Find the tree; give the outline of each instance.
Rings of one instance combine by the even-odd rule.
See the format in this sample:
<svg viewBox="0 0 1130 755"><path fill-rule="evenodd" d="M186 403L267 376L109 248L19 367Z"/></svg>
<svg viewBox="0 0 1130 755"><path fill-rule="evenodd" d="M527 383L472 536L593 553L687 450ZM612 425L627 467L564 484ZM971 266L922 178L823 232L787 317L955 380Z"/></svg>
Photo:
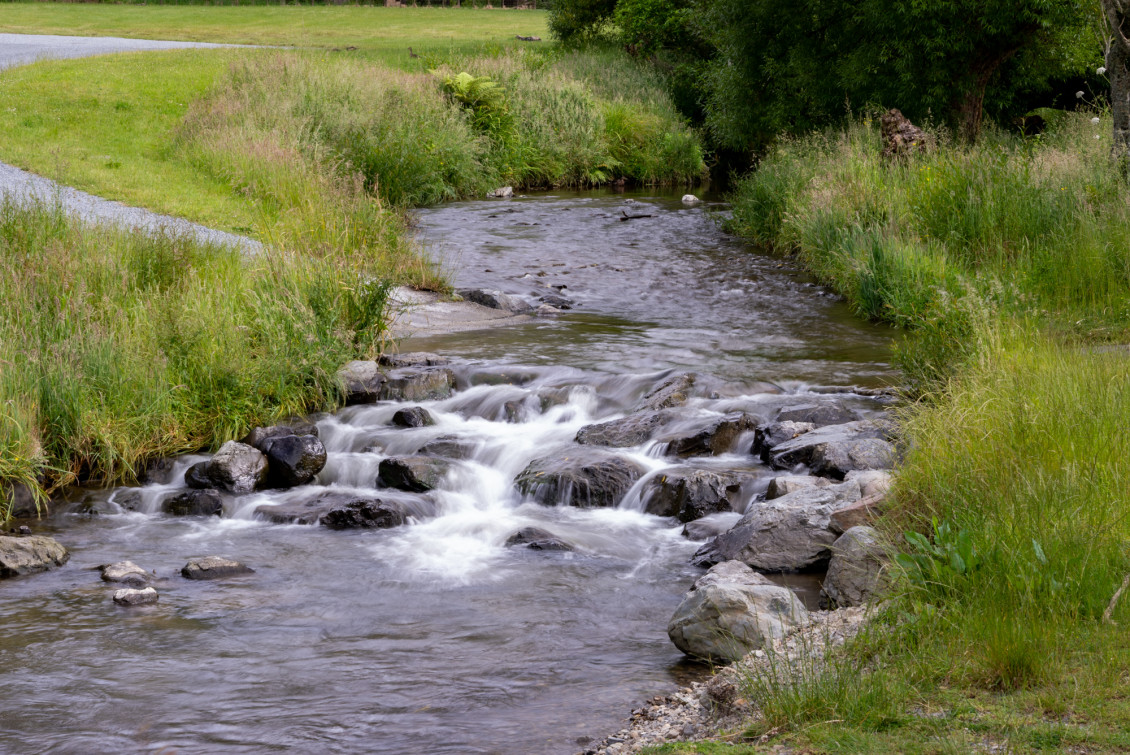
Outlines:
<svg viewBox="0 0 1130 755"><path fill-rule="evenodd" d="M1130 92L1130 0L1102 0L1102 9L1109 28L1111 37L1106 55L1106 71L1111 87L1111 107L1113 119L1113 153L1124 171L1130 164Z"/></svg>

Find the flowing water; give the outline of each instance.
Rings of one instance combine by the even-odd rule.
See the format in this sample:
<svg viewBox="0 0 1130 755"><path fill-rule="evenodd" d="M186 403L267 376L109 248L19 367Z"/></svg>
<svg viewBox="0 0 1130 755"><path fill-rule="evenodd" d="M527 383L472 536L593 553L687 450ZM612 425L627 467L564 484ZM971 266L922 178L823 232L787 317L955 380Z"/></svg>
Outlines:
<svg viewBox="0 0 1130 755"><path fill-rule="evenodd" d="M580 193L448 205L418 213L420 232L461 285L499 289L530 299L557 292L578 305L566 314L508 328L411 340L401 350L429 350L454 357L460 390L449 399L420 402L436 418L435 426L406 429L389 424L398 403L357 406L315 419L330 457L313 486L228 499L223 518L174 518L158 513L161 498L180 484L75 493L101 514L65 513L38 527L69 546L71 563L51 573L0 583L0 751L80 753L124 752L565 753L581 749L576 738L612 731L640 699L672 688L697 673L666 638L666 622L698 571L687 564L698 544L683 536L681 523L643 513L645 478L613 509L540 506L515 491L512 479L533 459L567 448L583 425L625 415L659 379L689 369L702 375L678 422L691 429L723 412L742 411L769 418L777 407L804 402L817 385L879 385L895 379L887 360L890 332L860 323L804 275L723 235L702 208L686 209L675 196ZM438 436L455 436L469 448L416 522L395 529L339 531L261 521L255 509L302 501L330 490L373 496L380 459L413 451ZM158 573L161 601L151 608L118 609L92 567L124 558ZM250 578L191 583L176 574L189 558L211 554L238 558L256 569ZM748 472L737 510L764 491L768 473L738 443L733 453L692 461L695 466ZM573 553L503 547L509 535L526 526L538 526L576 546ZM678 463L650 443L624 452L655 474ZM866 396L844 399L864 415L881 408ZM201 456L178 459L174 480ZM812 581L791 580L811 603ZM652 217L622 221L622 213Z"/></svg>

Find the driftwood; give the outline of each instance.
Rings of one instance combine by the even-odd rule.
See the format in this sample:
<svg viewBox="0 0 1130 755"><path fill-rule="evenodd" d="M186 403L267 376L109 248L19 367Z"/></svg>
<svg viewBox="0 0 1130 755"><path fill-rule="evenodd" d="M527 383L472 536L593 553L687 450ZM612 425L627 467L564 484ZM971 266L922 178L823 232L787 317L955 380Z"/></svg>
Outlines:
<svg viewBox="0 0 1130 755"><path fill-rule="evenodd" d="M1126 574L1120 586L1114 594L1110 602L1105 610L1102 618L1102 622L1112 624L1116 623L1111 618L1118 602L1123 593L1130 584L1130 574Z"/></svg>
<svg viewBox="0 0 1130 755"><path fill-rule="evenodd" d="M625 221L637 219L649 218L654 216L651 214L639 214L629 215L624 211L622 209L621 214L623 216L618 219L621 221Z"/></svg>
<svg viewBox="0 0 1130 755"><path fill-rule="evenodd" d="M915 152L925 151L934 146L933 138L921 129L915 126L897 109L891 109L880 117L881 134L884 147L881 155L888 158L905 156Z"/></svg>

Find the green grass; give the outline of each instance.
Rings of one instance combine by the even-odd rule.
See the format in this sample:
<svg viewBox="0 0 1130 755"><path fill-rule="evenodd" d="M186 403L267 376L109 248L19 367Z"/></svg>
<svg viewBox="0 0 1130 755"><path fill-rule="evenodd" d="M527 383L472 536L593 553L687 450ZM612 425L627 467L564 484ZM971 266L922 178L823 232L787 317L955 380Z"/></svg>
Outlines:
<svg viewBox="0 0 1130 755"><path fill-rule="evenodd" d="M200 244L187 239L82 226L49 205L21 207L0 203L0 293L6 304L0 316L0 479L49 488L78 479L109 482L131 479L147 458L211 447L245 432L249 427L282 417L335 406L340 399L334 373L346 360L377 352L384 338L386 282L380 259L355 252L319 254L316 248L270 249L248 256L230 248Z"/></svg>
<svg viewBox="0 0 1130 755"><path fill-rule="evenodd" d="M339 47L339 54L362 57L395 65L414 65L417 61L408 57L409 45L416 53L471 54L485 46L515 46L515 35L547 38L547 12L446 8L396 8L323 5L315 6L257 6L145 5L86 3L0 3L0 32L10 33L100 36L322 48L329 51Z"/></svg>
<svg viewBox="0 0 1130 755"><path fill-rule="evenodd" d="M925 397L902 414L907 451L893 492L893 509L879 524L907 553L930 553L967 538L966 559L925 555L926 568L904 571L874 623L823 668L802 668L799 674L760 673L750 678L748 693L760 703L764 715L724 748L674 745L656 752L760 752L784 745L808 752L964 752L995 747L1011 752L1120 752L1130 750L1130 656L1124 641L1130 606L1124 599L1112 613L1118 627L1103 623L1102 616L1130 566L1130 438L1124 431L1130 411L1130 356L1124 348L1102 348L1130 336L1130 212L1126 203L1127 184L1109 160L1109 121L1095 126L1082 117L1064 119L1058 131L1030 141L997 132L972 148L949 145L903 162L886 163L871 124L781 144L737 190L733 228L761 243L794 255L846 296L860 315L906 327L903 364ZM902 537L905 531L921 533L933 542L918 546Z"/></svg>

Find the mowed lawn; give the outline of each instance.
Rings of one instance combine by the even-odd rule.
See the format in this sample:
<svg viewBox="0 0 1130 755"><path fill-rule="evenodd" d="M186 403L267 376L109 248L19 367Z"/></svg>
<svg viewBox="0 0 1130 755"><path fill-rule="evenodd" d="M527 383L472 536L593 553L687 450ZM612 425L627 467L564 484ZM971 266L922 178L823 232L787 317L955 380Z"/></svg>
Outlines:
<svg viewBox="0 0 1130 755"><path fill-rule="evenodd" d="M388 62L409 60L407 50L410 45L414 52L469 52L478 46L514 43L517 35L547 38L547 15L545 11L457 8L399 8L344 6L189 6L33 3L4 3L0 16L0 33L79 35L326 48L356 47L355 54Z"/></svg>

